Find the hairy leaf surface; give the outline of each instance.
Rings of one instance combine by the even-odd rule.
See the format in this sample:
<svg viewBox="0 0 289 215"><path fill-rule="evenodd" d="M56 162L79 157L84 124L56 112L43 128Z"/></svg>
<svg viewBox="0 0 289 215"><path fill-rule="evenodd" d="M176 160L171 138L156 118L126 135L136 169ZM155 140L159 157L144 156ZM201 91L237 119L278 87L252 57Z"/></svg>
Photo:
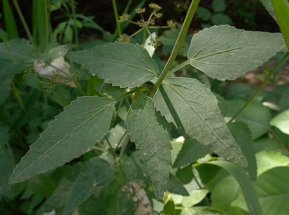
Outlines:
<svg viewBox="0 0 289 215"><path fill-rule="evenodd" d="M27 62L31 61L32 57L32 47L26 40L22 39L15 39L7 42L0 43L0 104L4 102L7 97L9 93L10 87L11 82L14 76L24 70L24 63Z"/></svg>
<svg viewBox="0 0 289 215"><path fill-rule="evenodd" d="M285 44L281 34L277 33L271 33L248 31L243 30L227 25L222 25L220 26L215 26L205 29L194 35L191 41L190 47L187 55L191 65L213 78L220 80L231 80L244 75L247 71L254 70L272 57L285 46Z"/></svg>
<svg viewBox="0 0 289 215"><path fill-rule="evenodd" d="M247 162L239 146L235 141L227 127L221 114L217 104L217 100L213 94L203 85L195 79L187 78L169 78L163 85L157 93L155 97L155 107L166 117L167 121L172 122L180 129L184 130L189 137L208 147L217 154L227 160L244 167L247 167Z"/></svg>
<svg viewBox="0 0 289 215"><path fill-rule="evenodd" d="M149 98L141 98L140 103L130 109L127 121L127 127L131 140L135 142L137 147L143 154L144 159L152 182L155 194L158 199L162 198L164 192L166 191L169 179L170 168L171 164L170 143L170 138L169 134L162 124L164 120L155 110L153 106L152 100Z"/></svg>
<svg viewBox="0 0 289 215"><path fill-rule="evenodd" d="M116 43L111 43L104 45L94 47L96 48L91 49L73 52L70 54L70 58L74 61L80 64L92 74L97 76L103 79L106 83L110 83L113 85L123 87L136 87L141 85L144 83L153 79L157 76L158 71L158 67L152 60L145 49L139 45Z"/></svg>
<svg viewBox="0 0 289 215"><path fill-rule="evenodd" d="M95 143L100 141L107 132L108 132L114 108L114 101L108 98L96 97L80 97L70 105L52 121L47 129L41 134L39 138L31 147L29 151L21 160L17 165L11 177L11 183L19 182L27 179L37 174L42 173L60 166L73 159L78 157L88 151Z"/></svg>
<svg viewBox="0 0 289 215"><path fill-rule="evenodd" d="M100 187L109 182L112 175L112 169L109 163L102 159L92 159L87 163L81 171L79 175L76 179L71 186L71 191L70 196L64 210L63 214L71 214L73 211L75 209L90 197L95 192L100 189Z"/></svg>

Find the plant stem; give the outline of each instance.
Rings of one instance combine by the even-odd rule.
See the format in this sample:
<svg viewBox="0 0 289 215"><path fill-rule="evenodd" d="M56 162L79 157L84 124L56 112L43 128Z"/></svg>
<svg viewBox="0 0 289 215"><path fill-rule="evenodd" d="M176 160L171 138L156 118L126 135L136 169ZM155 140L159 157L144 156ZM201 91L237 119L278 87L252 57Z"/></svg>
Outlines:
<svg viewBox="0 0 289 215"><path fill-rule="evenodd" d="M157 81L153 90L153 96L160 86L162 82L167 76L170 71L170 69L178 54L184 42L190 25L196 11L199 4L200 0L192 0L188 11L181 29L178 37L171 54L158 80Z"/></svg>
<svg viewBox="0 0 289 215"><path fill-rule="evenodd" d="M288 52L284 54L284 55L277 65L268 75L265 80L255 93L242 107L228 122L227 124L229 124L233 122L236 118L238 118L241 113L254 101L256 97L260 94L271 79L272 77L272 75L276 74L287 62L289 58L289 52Z"/></svg>
<svg viewBox="0 0 289 215"><path fill-rule="evenodd" d="M120 24L119 19L118 11L117 7L116 0L112 0L112 2L114 14L116 25L116 29L118 36L121 36L122 33Z"/></svg>
<svg viewBox="0 0 289 215"><path fill-rule="evenodd" d="M13 0L14 6L16 10L21 22L28 37L32 45L33 43L34 47L35 47L34 41L31 33L25 19L22 13L17 0Z"/></svg>

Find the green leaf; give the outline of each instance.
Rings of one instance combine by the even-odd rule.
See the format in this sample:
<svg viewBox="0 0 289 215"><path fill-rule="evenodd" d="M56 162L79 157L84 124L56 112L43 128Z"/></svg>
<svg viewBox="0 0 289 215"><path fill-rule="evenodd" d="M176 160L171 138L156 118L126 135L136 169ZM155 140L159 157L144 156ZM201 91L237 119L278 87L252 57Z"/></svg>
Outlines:
<svg viewBox="0 0 289 215"><path fill-rule="evenodd" d="M32 47L26 40L22 39L14 39L7 42L0 43L0 104L2 104L6 99L9 94L11 82L15 75L21 72L25 67L25 63L31 61L32 57Z"/></svg>
<svg viewBox="0 0 289 215"><path fill-rule="evenodd" d="M287 110L282 112L272 119L270 123L271 125L276 127L280 129L283 133L288 134L289 134L289 109Z"/></svg>
<svg viewBox="0 0 289 215"><path fill-rule="evenodd" d="M218 14L214 14L211 19L213 24L215 25L228 24L232 24L233 22L230 17L224 14L222 14L216 13Z"/></svg>
<svg viewBox="0 0 289 215"><path fill-rule="evenodd" d="M204 21L209 21L209 19L210 19L212 15L210 11L209 10L205 8L200 6L200 8L199 6L196 13L199 18Z"/></svg>
<svg viewBox="0 0 289 215"><path fill-rule="evenodd" d="M69 55L72 60L82 65L86 69L93 75L96 75L103 79L106 83L110 83L113 85L123 87L131 87L129 88L137 87L147 82L152 80L157 77L158 71L158 67L150 57L147 52L144 48L138 45L117 43L109 43L109 44L97 46L95 48L91 49L73 52Z"/></svg>
<svg viewBox="0 0 289 215"><path fill-rule="evenodd" d="M197 159L198 159L204 156L209 153L208 149L203 145L202 145L195 140L193 140L189 138L187 138L184 143L182 147L180 152L178 154L173 166L177 168L178 167L184 166L197 161Z"/></svg>
<svg viewBox="0 0 289 215"><path fill-rule="evenodd" d="M207 163L210 164L218 166L224 169L234 177L237 181L240 186L240 187L245 198L246 203L249 210L250 214L255 215L262 215L262 211L253 185L250 180L248 176L243 169L237 166L227 162L223 161L212 161Z"/></svg>
<svg viewBox="0 0 289 215"><path fill-rule="evenodd" d="M248 128L245 124L238 122L240 123L234 123L229 125L229 128L232 134L237 142L240 146L242 151L246 157L246 158L248 162L248 166L247 170L253 180L255 180L257 176L257 167L256 160L253 148L253 144L254 144L251 137L251 134Z"/></svg>
<svg viewBox="0 0 289 215"><path fill-rule="evenodd" d="M0 201L3 196L8 197L10 196L10 187L8 183L8 180L11 174L15 164L14 163L14 159L13 154L11 149L8 145L2 144L0 141L0 167L1 171L0 178Z"/></svg>
<svg viewBox="0 0 289 215"><path fill-rule="evenodd" d="M232 136L223 119L217 104L217 100L213 94L203 85L197 80L189 78L170 78L164 82L162 87L158 91L154 99L156 108L165 116L168 122L173 122L177 127L185 132L191 138L196 140L227 160L244 167L247 167L247 162L240 148Z"/></svg>
<svg viewBox="0 0 289 215"><path fill-rule="evenodd" d="M154 109L152 100L149 98L141 98L137 105L133 105L130 110L128 115L127 122L127 131L131 138L131 140L135 142L137 147L143 155L152 183L156 197L159 199L162 199L163 194L166 190L168 185L171 162L171 156L170 151L171 147L169 134L163 126L164 120Z"/></svg>
<svg viewBox="0 0 289 215"><path fill-rule="evenodd" d="M274 17L274 12L272 2L271 0L260 0L263 5L270 14L270 15Z"/></svg>
<svg viewBox="0 0 289 215"><path fill-rule="evenodd" d="M277 167L266 172L259 177L256 183L256 188L259 198L260 203L264 213L264 215L271 215L275 214L282 215L287 215L289 210L289 188L288 184L289 178L289 167Z"/></svg>
<svg viewBox="0 0 289 215"><path fill-rule="evenodd" d="M108 98L96 97L80 97L70 105L52 121L47 129L41 134L39 138L31 147L29 151L21 160L17 165L11 177L11 183L19 182L28 179L37 174L43 173L60 166L71 160L80 156L85 153L97 142L99 142L108 131L110 124L114 108L114 101Z"/></svg>
<svg viewBox="0 0 289 215"><path fill-rule="evenodd" d="M227 6L225 0L214 0L212 4L212 9L213 7L214 12L222 12L226 10Z"/></svg>
<svg viewBox="0 0 289 215"><path fill-rule="evenodd" d="M112 169L109 163L102 159L92 159L83 167L79 175L76 179L71 186L71 191L70 196L66 205L64 209L63 214L71 214L73 211L75 209L90 197L95 192L99 190L102 185L108 184L111 178L112 174Z"/></svg>
<svg viewBox="0 0 289 215"><path fill-rule="evenodd" d="M219 26L215 26L203 30L194 35L191 41L190 47L187 55L191 65L213 78L220 80L231 80L244 75L245 73L258 67L275 55L284 45L284 41L281 34L277 33L270 33L247 31L227 25L223 25Z"/></svg>
<svg viewBox="0 0 289 215"><path fill-rule="evenodd" d="M170 179L168 185L168 190L171 194L172 193L184 196L188 196L189 194L188 192L180 180L181 179L179 179L175 176L171 174L170 177Z"/></svg>

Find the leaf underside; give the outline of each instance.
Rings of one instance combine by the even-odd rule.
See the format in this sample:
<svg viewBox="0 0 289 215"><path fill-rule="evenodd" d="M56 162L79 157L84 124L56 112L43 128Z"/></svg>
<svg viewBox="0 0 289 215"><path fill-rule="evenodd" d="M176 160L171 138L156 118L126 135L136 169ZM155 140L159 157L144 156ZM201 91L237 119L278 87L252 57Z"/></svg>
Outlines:
<svg viewBox="0 0 289 215"><path fill-rule="evenodd" d="M150 81L157 77L158 72L158 68L147 52L142 46L130 44L114 43L109 43L105 45L97 46L95 48L91 49L73 52L69 56L74 62L78 63L88 70L92 75L96 75L100 78L104 79L105 83L110 83L115 86L126 87L131 87L129 88L137 87L148 81Z"/></svg>
<svg viewBox="0 0 289 215"><path fill-rule="evenodd" d="M231 80L244 75L248 72L257 68L272 57L285 46L284 39L280 33L273 33L261 32L247 31L227 25L223 25L219 26L214 26L203 30L193 36L187 56L191 65L213 78L220 80Z"/></svg>
<svg viewBox="0 0 289 215"><path fill-rule="evenodd" d="M37 141L33 144L28 152L17 165L10 179L10 183L16 183L28 179L37 174L42 173L60 166L80 156L88 151L95 143L99 142L108 131L110 124L114 108L114 101L108 98L96 97L90 97L81 97L72 103L50 123L48 128L42 133Z"/></svg>
<svg viewBox="0 0 289 215"><path fill-rule="evenodd" d="M149 98L142 98L142 100L138 106L134 106L130 109L129 114L127 120L127 130L132 140L143 155L145 163L146 163L150 178L151 179L155 194L158 199L162 199L163 194L167 189L167 185L169 180L169 176L171 163L171 156L170 151L171 147L170 142L170 138L169 134L162 124L162 120L165 121L154 109L152 100Z"/></svg>
<svg viewBox="0 0 289 215"><path fill-rule="evenodd" d="M200 143L204 145L217 154L227 160L243 167L247 167L247 162L240 148L232 136L226 125L218 107L216 98L205 86L195 79L189 78L168 78L160 89L164 89L158 91L155 96L154 101L156 109L160 111L162 115L166 117L167 121L175 124L178 128L183 130L189 137L196 140Z"/></svg>

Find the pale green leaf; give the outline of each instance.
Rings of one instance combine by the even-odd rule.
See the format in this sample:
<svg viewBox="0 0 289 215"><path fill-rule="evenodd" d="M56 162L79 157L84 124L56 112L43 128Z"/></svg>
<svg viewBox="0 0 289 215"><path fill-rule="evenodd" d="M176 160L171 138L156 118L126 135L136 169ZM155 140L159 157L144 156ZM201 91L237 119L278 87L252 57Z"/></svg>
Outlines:
<svg viewBox="0 0 289 215"><path fill-rule="evenodd" d="M156 108L165 116L168 122L173 122L179 129L184 130L189 137L196 140L227 160L242 166L247 167L247 162L240 148L232 136L223 119L217 104L217 100L213 94L203 85L197 80L189 78L170 78L165 81L163 85L157 93L154 99Z"/></svg>
<svg viewBox="0 0 289 215"><path fill-rule="evenodd" d="M39 138L31 147L29 151L21 160L17 165L11 177L11 183L19 182L28 179L37 174L43 173L60 166L71 160L80 156L85 153L97 142L99 142L108 131L110 124L114 108L114 101L108 98L96 97L80 97L70 105L52 121L47 129L41 134Z"/></svg>
<svg viewBox="0 0 289 215"><path fill-rule="evenodd" d="M163 126L164 120L155 110L153 106L152 100L149 98L141 98L138 105L132 106L129 112L127 120L127 131L130 136L132 141L135 142L137 147L143 155L152 183L156 197L159 199L162 199L163 194L167 189L171 164L171 156L170 151L171 147L169 134Z"/></svg>
<svg viewBox="0 0 289 215"><path fill-rule="evenodd" d="M0 104L2 104L5 100L9 94L11 82L14 76L22 71L25 67L25 63L28 62L32 61L32 46L26 40L22 39L14 39L7 42L0 43Z"/></svg>
<svg viewBox="0 0 289 215"><path fill-rule="evenodd" d="M213 78L220 80L231 80L244 75L248 71L253 70L260 66L276 54L285 44L281 34L277 33L271 33L248 31L243 30L227 25L222 25L220 26L215 26L203 30L194 35L191 41L190 47L187 55L191 65Z"/></svg>
<svg viewBox="0 0 289 215"><path fill-rule="evenodd" d="M271 125L276 127L280 129L283 133L288 134L289 134L289 109L287 110L282 112L272 119L270 123Z"/></svg>
<svg viewBox="0 0 289 215"><path fill-rule="evenodd" d="M75 209L90 197L95 192L100 190L100 187L106 184L110 181L112 174L112 169L109 163L102 159L92 159L86 164L85 164L76 180L72 183L70 196L66 205L64 209L63 214L71 214L73 211Z"/></svg>
<svg viewBox="0 0 289 215"><path fill-rule="evenodd" d="M253 185L245 171L239 167L230 163L223 161L210 161L212 162L208 162L208 164L212 164L220 167L224 169L234 177L238 183L241 189L247 205L247 207L251 215L262 215L262 211L257 196L256 192Z"/></svg>
<svg viewBox="0 0 289 215"><path fill-rule="evenodd" d="M271 169L276 167L285 166L289 167L289 158L281 153L282 152L274 151L261 151L256 154L257 163L258 169L258 175L259 175Z"/></svg>
<svg viewBox="0 0 289 215"><path fill-rule="evenodd" d="M71 60L82 65L86 69L93 75L97 75L98 77L104 79L105 83L110 83L113 85L123 87L137 87L143 84L156 78L158 71L158 67L152 60L145 49L139 45L116 43L109 43L109 44L97 46L95 48L79 51L73 52L69 55Z"/></svg>

